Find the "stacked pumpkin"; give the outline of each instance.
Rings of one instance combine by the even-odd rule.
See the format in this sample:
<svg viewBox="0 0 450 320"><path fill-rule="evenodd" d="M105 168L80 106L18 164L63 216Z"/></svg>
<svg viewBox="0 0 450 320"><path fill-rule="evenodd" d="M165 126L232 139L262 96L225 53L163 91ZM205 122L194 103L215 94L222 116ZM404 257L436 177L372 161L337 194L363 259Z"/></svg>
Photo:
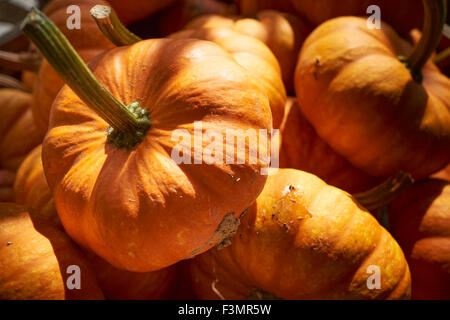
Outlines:
<svg viewBox="0 0 450 320"><path fill-rule="evenodd" d="M34 78L31 95L15 89L2 89L0 130L0 298L5 299L303 299L450 299L450 215L447 182L430 176L446 177L444 169L450 161L450 81L430 59L440 42L446 1L425 0L416 20L425 20L422 37L415 30L412 42L400 37L418 25L402 23L401 8L415 6L417 2L378 3L395 28L383 23L381 29L368 29L366 18L346 15L361 15L361 1L320 13L307 1L237 1L233 4L216 0L141 2L84 0L79 3L82 29L67 29L66 0L52 0L43 12L33 9L23 23L23 31L31 41L30 52L39 51L42 57L36 76L26 70L22 79ZM205 154L219 156L226 148L211 150L212 142L224 138L231 129L245 145L244 153L225 151L226 161L206 161ZM246 135L251 130L269 132L270 143L252 142ZM278 152L280 169L276 170L276 159L271 164L256 155ZM201 133L215 132L215 140L195 140L201 122ZM160 36L144 40L148 27Z"/></svg>

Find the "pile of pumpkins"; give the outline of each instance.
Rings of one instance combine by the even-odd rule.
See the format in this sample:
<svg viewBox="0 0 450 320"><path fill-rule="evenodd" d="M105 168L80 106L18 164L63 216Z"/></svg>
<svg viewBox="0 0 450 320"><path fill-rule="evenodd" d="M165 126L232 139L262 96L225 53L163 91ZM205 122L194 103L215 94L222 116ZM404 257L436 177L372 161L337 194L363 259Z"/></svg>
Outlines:
<svg viewBox="0 0 450 320"><path fill-rule="evenodd" d="M450 299L450 80L441 64L448 62L448 40L440 37L445 19L446 0L344 0L169 0L160 1L78 0L81 28L67 28L69 0L52 0L41 12L33 9L21 27L30 41L25 52L0 52L2 70L0 96L0 299ZM279 130L275 144L279 151L279 170L261 161L238 163L204 163L193 150L187 162L177 163L171 155L178 142L170 138L178 128L193 134L200 120L204 130ZM366 10L373 3L381 8L381 28L369 28ZM6 74L8 67L20 71L20 81ZM257 146L247 142L245 154L249 159Z"/></svg>

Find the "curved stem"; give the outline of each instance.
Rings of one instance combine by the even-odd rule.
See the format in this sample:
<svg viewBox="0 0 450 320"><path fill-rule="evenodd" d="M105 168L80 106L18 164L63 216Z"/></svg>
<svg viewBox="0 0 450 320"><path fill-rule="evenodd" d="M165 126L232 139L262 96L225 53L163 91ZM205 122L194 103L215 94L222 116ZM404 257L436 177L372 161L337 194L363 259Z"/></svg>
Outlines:
<svg viewBox="0 0 450 320"><path fill-rule="evenodd" d="M106 37L117 46L123 46L130 45L142 40L141 38L130 31L123 25L115 13L110 7L103 5L95 5L90 11L91 15L95 20L99 28Z"/></svg>
<svg viewBox="0 0 450 320"><path fill-rule="evenodd" d="M112 128L108 134L111 141L115 143L117 147L132 147L141 142L146 132L150 128L150 123L147 112L140 108L138 104L134 103L127 107L110 94L98 81L90 70L56 26L40 11L33 8L24 21L22 25L22 29L25 34L40 50L42 54L66 83L85 103L108 123Z"/></svg>
<svg viewBox="0 0 450 320"><path fill-rule="evenodd" d="M40 66L41 59L38 53L32 52L23 52L17 53L0 50L0 67L2 67L9 70L18 71L28 70L29 71L37 72Z"/></svg>
<svg viewBox="0 0 450 320"><path fill-rule="evenodd" d="M447 8L447 4L446 0L423 0L424 6L424 24L421 38L419 42L408 57L404 61L410 70L415 79L420 82L421 78L421 71L424 65L435 51L440 41L444 25L446 20Z"/></svg>
<svg viewBox="0 0 450 320"><path fill-rule="evenodd" d="M0 74L0 87L3 87L25 91L25 89L23 85L20 81L15 78L4 74Z"/></svg>
<svg viewBox="0 0 450 320"><path fill-rule="evenodd" d="M360 204L370 211L382 208L392 202L403 190L414 182L412 175L399 171L394 174L394 175L384 182L378 186L368 191L361 193L355 194L354 197Z"/></svg>

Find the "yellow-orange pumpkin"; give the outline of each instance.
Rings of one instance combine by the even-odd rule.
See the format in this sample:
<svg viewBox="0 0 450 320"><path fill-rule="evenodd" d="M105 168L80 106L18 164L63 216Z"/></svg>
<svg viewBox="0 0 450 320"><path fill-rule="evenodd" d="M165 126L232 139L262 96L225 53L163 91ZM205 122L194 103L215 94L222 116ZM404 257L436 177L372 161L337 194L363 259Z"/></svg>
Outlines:
<svg viewBox="0 0 450 320"><path fill-rule="evenodd" d="M281 169L269 178L264 189L253 206L243 215L239 228L230 245L220 250L214 249L194 258L191 263L192 285L199 299L240 299L253 298L312 299L402 299L409 298L411 281L408 265L400 247L386 230L362 207L349 194L328 185L314 175L291 169ZM379 272L380 287L374 287L371 277L375 271Z"/></svg>
<svg viewBox="0 0 450 320"><path fill-rule="evenodd" d="M295 84L300 107L305 117L325 142L354 166L375 177L387 177L397 170L402 170L410 173L417 179L422 179L446 166L450 159L450 80L440 72L436 66L429 62L420 70L423 78L421 84L397 56L408 56L412 50L411 45L399 37L389 25L383 24L381 30L367 28L365 19L354 17L343 17L330 20L318 27L306 40L300 54L297 66Z"/></svg>

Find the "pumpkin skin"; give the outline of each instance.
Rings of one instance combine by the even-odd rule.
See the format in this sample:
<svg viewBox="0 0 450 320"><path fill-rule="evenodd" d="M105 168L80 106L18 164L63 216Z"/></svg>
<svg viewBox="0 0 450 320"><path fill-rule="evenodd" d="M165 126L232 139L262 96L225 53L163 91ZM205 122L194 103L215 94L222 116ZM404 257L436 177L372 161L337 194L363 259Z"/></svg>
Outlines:
<svg viewBox="0 0 450 320"><path fill-rule="evenodd" d="M378 184L379 180L354 167L344 158L337 153L319 137L317 133L305 118L300 109L296 98L288 97L285 108L284 118L280 130L281 137L280 156L280 168L290 168L305 171L313 174L324 180L327 183L351 193L363 192L368 190Z"/></svg>
<svg viewBox="0 0 450 320"><path fill-rule="evenodd" d="M15 172L18 168L25 157L33 148L42 142L43 136L38 130L34 123L31 108L32 98L30 94L15 89L1 88L0 93L0 168Z"/></svg>
<svg viewBox="0 0 450 320"><path fill-rule="evenodd" d="M301 171L290 169L279 169L275 174L269 177L265 187L255 203L242 218L238 231L231 241L231 245L220 250L214 249L194 258L191 264L192 285L199 299L245 299L262 290L264 298L275 297L286 299L401 299L408 298L410 294L410 273L403 253L398 245L386 230L379 225L377 221L348 194L327 184L315 176ZM378 266L380 271L381 289L368 289L367 281L372 272L367 271L370 265Z"/></svg>
<svg viewBox="0 0 450 320"><path fill-rule="evenodd" d="M447 165L450 160L450 80L439 72L435 65L429 61L422 70L423 78L422 85L415 82L407 68L399 61L398 56L407 56L411 49L410 45L398 36L392 28L383 23L381 30L371 30L367 28L365 19L353 17L344 17L331 20L318 27L306 40L299 56L295 78L296 92L300 107L307 120L315 129L320 137L353 165L373 176L380 177L390 176L396 169L411 173L418 180L426 177Z"/></svg>
<svg viewBox="0 0 450 320"><path fill-rule="evenodd" d="M196 19L186 26L186 30L181 31L171 35L169 38L176 39L197 39L211 41L222 47L225 51L229 52L236 62L250 72L256 80L254 84L258 87L260 91L265 93L269 100L273 121L273 128L279 128L283 117L284 109L284 105L286 98L286 92L282 80L280 67L276 58L270 50L265 44L258 40L240 33L229 28L202 27L196 28L195 25L200 20Z"/></svg>
<svg viewBox="0 0 450 320"><path fill-rule="evenodd" d="M118 149L106 140L107 123L83 103L67 86L61 90L52 108L50 128L43 143L43 164L46 177L53 194L57 210L66 231L77 243L91 250L117 268L137 272L157 270L205 251L229 237L223 227L234 227L235 220L256 198L261 191L267 178L260 171L268 166L257 158L254 164L192 164L176 164L170 154L182 139L171 137L175 129L185 129L194 137L194 121L202 121L203 130L214 129L225 137L226 130L271 129L272 118L266 95L256 87L254 76L237 64L230 55L212 42L195 40L157 39L142 41L128 47L119 47L104 54L91 64L94 74L110 93L126 105L138 100L143 108L149 110L152 126L142 143L130 151ZM245 155L249 158L257 146L246 143ZM202 149L211 143L204 140ZM193 154L194 145L187 150ZM259 148L266 155L268 150Z"/></svg>
<svg viewBox="0 0 450 320"><path fill-rule="evenodd" d="M84 61L86 62L108 49L115 47L101 32L98 28L95 21L90 15L90 9L98 4L103 5L108 5L104 0L81 0L76 2L80 9L80 21L81 29L68 29L66 25L69 15L65 12L69 6L74 4L72 0L53 0L42 10L61 31ZM33 103L32 107L34 120L40 132L44 135L48 129L50 109L56 96L65 83L50 65L45 58L43 58L33 90Z"/></svg>
<svg viewBox="0 0 450 320"><path fill-rule="evenodd" d="M441 179L445 180L450 181L450 165L447 166L447 167L433 175L432 177L437 179Z"/></svg>
<svg viewBox="0 0 450 320"><path fill-rule="evenodd" d="M199 17L187 25L185 29L212 28L230 28L241 33L255 38L263 42L272 50L280 65L285 87L288 92L294 92L293 81L293 77L299 51L303 42L311 31L311 27L303 20L293 15L272 10L265 10L257 13L254 18L232 17L224 17L217 15L207 15Z"/></svg>
<svg viewBox="0 0 450 320"><path fill-rule="evenodd" d="M176 0L162 0L154 1L130 0L126 1L120 0L110 0L108 1L116 12L120 20L125 24L129 24L138 21L151 15L171 5ZM91 6L93 6L101 3L97 3Z"/></svg>
<svg viewBox="0 0 450 320"><path fill-rule="evenodd" d="M115 268L91 252L83 250L92 271L95 275L99 286L107 299L165 299L169 298L174 294L178 273L178 268L174 266L152 272L144 273L138 273L121 270ZM15 203L23 204L29 209L30 215L35 220L43 221L65 233L55 208L53 198L45 177L41 157L42 146L40 145L31 152L24 161L17 173L17 177L14 186Z"/></svg>
<svg viewBox="0 0 450 320"><path fill-rule="evenodd" d="M450 299L450 182L436 179L429 179L417 183L408 188L401 196L394 201L390 207L390 224L392 233L403 249L411 269L412 285L412 299Z"/></svg>
<svg viewBox="0 0 450 320"><path fill-rule="evenodd" d="M182 0L176 2L170 7L158 14L157 18L158 20L158 29L161 35L166 36L175 32L179 31L184 28L187 23L196 18L202 15L214 14L228 16L226 15L236 14L236 7L227 3L215 0Z"/></svg>
<svg viewBox="0 0 450 320"><path fill-rule="evenodd" d="M15 174L13 171L5 170L0 169L0 202L11 202L15 199L14 198L13 186L15 178Z"/></svg>
<svg viewBox="0 0 450 320"><path fill-rule="evenodd" d="M96 280L84 256L75 244L61 230L44 225L35 226L25 207L11 203L0 203L0 300L45 300L104 299L103 295L97 284ZM69 278L72 273L67 273L67 268L72 265L79 266L81 274L81 289L68 289L66 285L67 281L72 282Z"/></svg>

